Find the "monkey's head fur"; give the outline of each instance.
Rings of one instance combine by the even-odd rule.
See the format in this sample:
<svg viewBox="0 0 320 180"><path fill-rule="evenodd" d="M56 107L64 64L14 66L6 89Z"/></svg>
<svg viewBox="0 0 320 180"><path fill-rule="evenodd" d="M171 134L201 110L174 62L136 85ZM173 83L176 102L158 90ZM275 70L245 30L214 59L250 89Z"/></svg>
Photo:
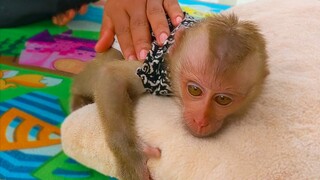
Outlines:
<svg viewBox="0 0 320 180"><path fill-rule="evenodd" d="M241 114L246 111L255 98L259 95L264 83L265 79L268 74L266 44L264 37L260 32L256 24L250 21L239 20L235 14L225 15L219 15L208 16L192 27L176 34L176 41L169 53L167 60L170 72L172 85L176 96L183 108L183 116L186 127L194 136L203 137L211 135L218 131L222 126L223 122L230 116Z"/></svg>

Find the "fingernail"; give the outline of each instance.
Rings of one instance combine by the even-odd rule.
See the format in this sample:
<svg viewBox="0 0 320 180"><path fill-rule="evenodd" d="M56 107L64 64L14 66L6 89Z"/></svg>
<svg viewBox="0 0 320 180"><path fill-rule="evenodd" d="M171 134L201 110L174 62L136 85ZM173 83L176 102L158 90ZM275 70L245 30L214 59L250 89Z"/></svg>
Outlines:
<svg viewBox="0 0 320 180"><path fill-rule="evenodd" d="M160 43L163 44L164 44L164 43L168 37L166 33L161 33L160 36Z"/></svg>
<svg viewBox="0 0 320 180"><path fill-rule="evenodd" d="M144 60L146 58L148 51L144 49L142 50L141 50L139 54L139 58L140 60Z"/></svg>
<svg viewBox="0 0 320 180"><path fill-rule="evenodd" d="M94 48L96 52L101 52L100 43L99 44L100 41L101 40L97 41L97 43L96 43Z"/></svg>
<svg viewBox="0 0 320 180"><path fill-rule="evenodd" d="M134 55L130 55L128 58L128 60L136 60L136 57Z"/></svg>
<svg viewBox="0 0 320 180"><path fill-rule="evenodd" d="M101 44L103 40L101 39L105 38L104 33L102 35L97 42L95 46L96 47L94 47L96 52L102 52L103 51L101 46L103 46L103 44Z"/></svg>
<svg viewBox="0 0 320 180"><path fill-rule="evenodd" d="M179 16L177 17L176 18L176 23L179 24L182 22L182 18Z"/></svg>

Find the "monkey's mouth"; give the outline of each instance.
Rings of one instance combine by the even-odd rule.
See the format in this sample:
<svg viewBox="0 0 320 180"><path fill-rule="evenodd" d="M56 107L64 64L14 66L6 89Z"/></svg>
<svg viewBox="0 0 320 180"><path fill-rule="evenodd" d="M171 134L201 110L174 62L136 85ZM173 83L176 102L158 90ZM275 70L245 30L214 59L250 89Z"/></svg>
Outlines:
<svg viewBox="0 0 320 180"><path fill-rule="evenodd" d="M199 138L203 138L208 137L213 135L221 129L223 122L223 121L212 122L211 121L209 125L204 127L200 127L197 125L191 120L187 120L185 125L186 125L187 130L194 136Z"/></svg>

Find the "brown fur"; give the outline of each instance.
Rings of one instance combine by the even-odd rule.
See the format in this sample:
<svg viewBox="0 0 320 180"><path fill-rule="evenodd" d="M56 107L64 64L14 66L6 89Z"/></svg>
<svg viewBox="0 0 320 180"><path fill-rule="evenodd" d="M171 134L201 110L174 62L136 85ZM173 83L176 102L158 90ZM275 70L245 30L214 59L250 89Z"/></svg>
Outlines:
<svg viewBox="0 0 320 180"><path fill-rule="evenodd" d="M251 22L241 21L234 15L215 15L205 19L193 27L181 32L176 39L176 43L170 51L167 61L171 75L172 87L183 109L184 124L192 134L198 137L208 136L219 130L226 118L239 112L243 112L259 94L267 73L265 42L256 25ZM121 175L120 179L128 179L132 180L149 179L146 163L147 157L143 152L143 148L135 129L135 121L133 115L133 109L137 99L145 92L139 77L135 75L136 68L142 64L136 61L109 61L105 59L119 59L119 54L111 50L105 54L105 58L99 57L88 65L75 79L72 91L73 96L72 108L76 109L93 100L97 105L108 144L116 158L118 170ZM232 96L233 102L230 106L222 107L216 104L214 100L217 94ZM187 91L187 86L190 82L199 85L203 92L200 97L192 97Z"/></svg>
<svg viewBox="0 0 320 180"><path fill-rule="evenodd" d="M212 116L206 111L204 116L210 116L213 120L212 125L216 121L220 122L229 117L236 114L243 114L248 108L260 93L266 76L268 75L266 43L256 24L252 22L239 20L233 13L229 15L214 15L204 19L193 27L180 34L176 40L178 43L172 49L168 59L172 83L175 94L184 110L184 118L187 119L199 113L199 111L191 112L199 106L192 103L186 104L185 99L187 94L183 94L185 87L181 84L186 84L190 81L195 81L200 85L204 85L212 87L224 82L229 81L241 82L244 87L241 91L244 94L240 104L234 108L230 107L230 111L226 111L209 103L211 97L201 104L207 104L207 108L216 110ZM218 130L221 124L217 125L219 127L214 127L208 128L207 132L202 135L210 135ZM202 46L197 45L200 40L204 42ZM194 58L194 54L198 54L198 57ZM219 91L214 90L213 93L219 93ZM197 100L188 100L196 103ZM221 112L226 115L217 115ZM212 82L210 85L205 82ZM191 105L193 108L189 108Z"/></svg>

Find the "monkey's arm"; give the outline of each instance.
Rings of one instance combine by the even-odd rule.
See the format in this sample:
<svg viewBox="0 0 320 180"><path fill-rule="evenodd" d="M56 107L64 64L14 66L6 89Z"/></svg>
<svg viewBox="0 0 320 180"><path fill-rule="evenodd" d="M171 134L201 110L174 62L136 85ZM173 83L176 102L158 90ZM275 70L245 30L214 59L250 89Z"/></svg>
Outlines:
<svg viewBox="0 0 320 180"><path fill-rule="evenodd" d="M101 67L106 66L109 62L117 60L123 59L123 56L118 50L111 48L106 52L104 53L98 53L95 59L87 64L83 71L74 77L73 81L72 90L71 107L72 111L73 111L80 108L85 105L92 103L93 103L94 99L93 98L93 93L94 87L101 74L99 70Z"/></svg>
<svg viewBox="0 0 320 180"><path fill-rule="evenodd" d="M110 48L107 52L101 53L97 53L96 57L95 59L99 61L103 61L100 63L104 63L104 61L122 60L124 59L124 58L121 52L116 49L112 48Z"/></svg>
<svg viewBox="0 0 320 180"><path fill-rule="evenodd" d="M137 61L114 61L107 64L107 66L103 66L99 69L100 79L95 80L98 82L95 87L94 98L98 108L105 134L107 135L107 142L116 159L118 170L121 175L120 179L136 180L147 179L149 178L146 162L147 158L143 152L142 146L137 137L137 133L135 129L135 123L133 115L133 108L136 99L144 93L144 88L139 77L135 75L136 69L142 64Z"/></svg>

